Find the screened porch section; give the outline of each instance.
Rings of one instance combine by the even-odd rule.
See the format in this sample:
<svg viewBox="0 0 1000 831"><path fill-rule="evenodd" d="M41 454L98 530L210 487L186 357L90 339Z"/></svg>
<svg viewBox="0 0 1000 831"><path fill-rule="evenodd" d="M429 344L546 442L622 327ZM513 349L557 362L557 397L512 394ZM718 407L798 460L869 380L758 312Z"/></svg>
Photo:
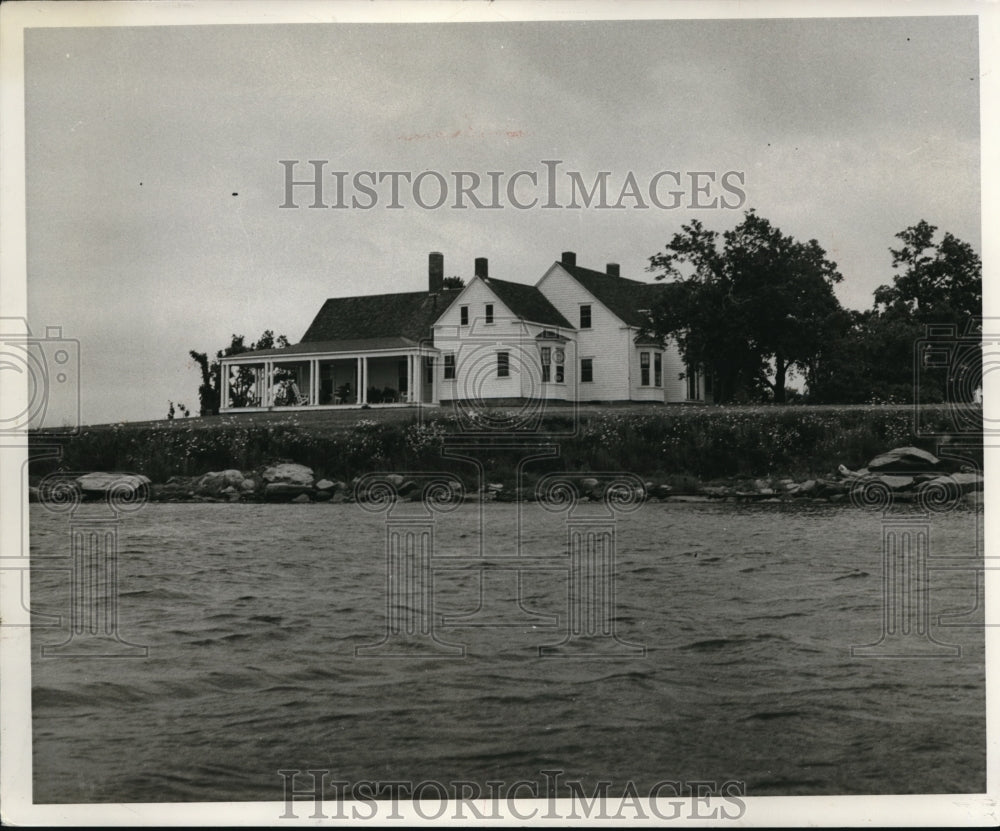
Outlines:
<svg viewBox="0 0 1000 831"><path fill-rule="evenodd" d="M405 354L274 358L252 359L248 357L241 362L236 356L222 364L223 379L220 411L263 410L279 407L322 407L430 404L436 402L435 357L425 351Z"/></svg>

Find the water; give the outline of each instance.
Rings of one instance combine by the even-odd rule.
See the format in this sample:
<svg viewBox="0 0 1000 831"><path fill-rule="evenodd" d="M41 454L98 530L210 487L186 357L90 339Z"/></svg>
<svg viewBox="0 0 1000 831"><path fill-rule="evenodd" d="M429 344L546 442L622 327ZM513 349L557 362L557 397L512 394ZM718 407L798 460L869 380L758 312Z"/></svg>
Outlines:
<svg viewBox="0 0 1000 831"><path fill-rule="evenodd" d="M563 769L565 779L635 781L641 790L660 780L745 780L747 795L977 792L985 789L985 709L982 629L975 626L934 628L935 638L962 646L960 658L852 658L850 646L876 642L881 631L881 518L837 505L649 504L618 521L617 634L622 641L646 646L646 657L539 658L538 646L560 642L567 628L567 577L558 566L566 544L565 517L522 505L522 554L554 558L555 568L523 573L523 603L532 613L558 615L559 625L455 626L440 630L441 639L466 644L467 655L457 659L355 657L355 648L380 641L385 631L385 520L354 505L149 505L120 526L120 636L148 648L148 657L128 659L40 657L40 646L65 641L68 629L38 628L33 633L34 801L39 802L282 800L280 769L324 768L341 780L539 780L541 768ZM485 534L479 536L479 506L463 506L437 524L435 563L460 565L484 543L487 555L514 554L519 505L492 504L482 512ZM944 560L964 567L931 573L930 614L975 608L976 576L961 560ZM976 515L962 511L932 519L932 558L975 557ZM476 572L459 568L435 572L435 614L460 615L476 610L479 584ZM31 543L36 567L68 552L68 520L31 506ZM31 586L33 608L67 614L69 592L66 572L35 571ZM492 570L487 593L510 589L509 573Z"/></svg>

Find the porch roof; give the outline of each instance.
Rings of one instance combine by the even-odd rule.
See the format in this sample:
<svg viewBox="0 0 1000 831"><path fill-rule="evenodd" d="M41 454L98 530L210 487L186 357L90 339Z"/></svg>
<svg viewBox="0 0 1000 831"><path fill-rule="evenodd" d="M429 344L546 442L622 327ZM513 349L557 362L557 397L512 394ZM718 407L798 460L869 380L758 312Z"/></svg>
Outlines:
<svg viewBox="0 0 1000 831"><path fill-rule="evenodd" d="M410 351L422 346L426 349L430 346L429 342L420 343L410 338L399 336L386 337L305 342L282 348L256 350L225 356L223 360L230 363L239 363L268 358L288 358L312 356L319 354L360 353L391 350Z"/></svg>

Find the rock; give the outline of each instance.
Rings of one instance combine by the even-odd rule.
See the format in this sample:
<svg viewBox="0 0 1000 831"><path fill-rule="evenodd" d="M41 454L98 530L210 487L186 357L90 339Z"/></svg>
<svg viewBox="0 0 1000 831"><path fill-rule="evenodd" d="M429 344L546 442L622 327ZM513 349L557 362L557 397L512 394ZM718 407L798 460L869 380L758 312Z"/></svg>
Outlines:
<svg viewBox="0 0 1000 831"><path fill-rule="evenodd" d="M652 498L663 499L670 497L673 489L668 485L664 484L659 484L646 489L647 494Z"/></svg>
<svg viewBox="0 0 1000 831"><path fill-rule="evenodd" d="M149 487L151 483L150 479L144 475L95 472L80 476L76 480L77 485L84 494L106 494L111 487L129 487L136 490Z"/></svg>
<svg viewBox="0 0 1000 831"><path fill-rule="evenodd" d="M965 473L959 472L951 475L950 478L956 482L962 490L963 494L983 490L983 478L979 474L973 473Z"/></svg>
<svg viewBox="0 0 1000 831"><path fill-rule="evenodd" d="M316 482L315 486L318 491L330 491L334 489L336 485L333 481L324 478Z"/></svg>
<svg viewBox="0 0 1000 831"><path fill-rule="evenodd" d="M811 495L817 488L817 484L816 480L810 479L800 484L798 492L804 495Z"/></svg>
<svg viewBox="0 0 1000 831"><path fill-rule="evenodd" d="M932 478L928 482L922 483L924 487L943 487L948 489L955 488L958 493L965 494L983 490L983 481L982 477L974 473L955 473L945 476L940 476Z"/></svg>
<svg viewBox="0 0 1000 831"><path fill-rule="evenodd" d="M868 469L874 473L901 473L924 472L937 469L940 465L940 461L933 455L916 447L909 446L894 449L879 455L868 464Z"/></svg>
<svg viewBox="0 0 1000 831"><path fill-rule="evenodd" d="M311 502L309 495L302 493L291 500L292 504L293 503L303 504Z"/></svg>
<svg viewBox="0 0 1000 831"><path fill-rule="evenodd" d="M399 474L388 474L385 478L387 482L396 488L401 486L405 480L403 476Z"/></svg>
<svg viewBox="0 0 1000 831"><path fill-rule="evenodd" d="M766 491L767 492L773 494L773 490L770 488L769 483L764 480L760 479L756 479L754 482L754 487L757 491L762 493Z"/></svg>
<svg viewBox="0 0 1000 831"><path fill-rule="evenodd" d="M311 487L281 482L267 484L264 490L264 496L267 501L282 502L288 502L292 501L299 496L305 496L308 500L308 494L311 493Z"/></svg>
<svg viewBox="0 0 1000 831"><path fill-rule="evenodd" d="M397 491L400 496L405 497L410 496L412 499L414 496L416 501L420 501L422 497L421 491L416 482L412 480L406 480L397 486Z"/></svg>
<svg viewBox="0 0 1000 831"><path fill-rule="evenodd" d="M775 491L769 487L759 488L758 492L760 495L767 496L771 496L775 494Z"/></svg>
<svg viewBox="0 0 1000 831"><path fill-rule="evenodd" d="M963 501L968 505L978 510L982 510L984 505L984 494L980 491L966 493L963 497Z"/></svg>
<svg viewBox="0 0 1000 831"><path fill-rule="evenodd" d="M706 486L701 488L701 493L714 498L722 498L729 495L729 489L722 486Z"/></svg>
<svg viewBox="0 0 1000 831"><path fill-rule="evenodd" d="M216 496L226 491L229 487L240 487L244 479L242 472L234 469L228 469L223 471L206 473L198 479L194 486L195 493Z"/></svg>
<svg viewBox="0 0 1000 831"><path fill-rule="evenodd" d="M251 478L245 478L240 484L240 489L245 492L250 492L256 490L257 486L257 482Z"/></svg>
<svg viewBox="0 0 1000 831"><path fill-rule="evenodd" d="M262 475L269 488L272 483L300 486L311 489L314 482L313 470L305 466L293 463L280 463L269 467L264 470Z"/></svg>
<svg viewBox="0 0 1000 831"><path fill-rule="evenodd" d="M899 491L911 488L914 484L914 478L909 476L881 475L876 477L876 480L881 482L887 486L893 491Z"/></svg>
<svg viewBox="0 0 1000 831"><path fill-rule="evenodd" d="M504 489L504 485L501 483L490 483L488 486L488 490L491 492L496 493Z"/></svg>
<svg viewBox="0 0 1000 831"><path fill-rule="evenodd" d="M832 503L839 503L845 501L847 497L845 493L833 493L828 497L828 501Z"/></svg>
<svg viewBox="0 0 1000 831"><path fill-rule="evenodd" d="M597 488L600 482L595 478L589 477L582 480L580 484L581 487L585 492L593 490Z"/></svg>
<svg viewBox="0 0 1000 831"><path fill-rule="evenodd" d="M314 500L319 501L328 501L332 499L334 495L334 491L331 489L325 489L321 490L317 490L313 495Z"/></svg>

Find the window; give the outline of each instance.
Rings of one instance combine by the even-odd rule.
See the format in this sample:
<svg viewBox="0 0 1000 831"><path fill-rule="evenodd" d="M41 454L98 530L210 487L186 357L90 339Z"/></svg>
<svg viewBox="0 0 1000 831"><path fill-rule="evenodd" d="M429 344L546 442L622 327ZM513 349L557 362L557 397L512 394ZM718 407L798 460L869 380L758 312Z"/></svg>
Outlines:
<svg viewBox="0 0 1000 831"><path fill-rule="evenodd" d="M650 386L650 353L647 351L640 352L641 386Z"/></svg>
<svg viewBox="0 0 1000 831"><path fill-rule="evenodd" d="M560 348L555 348L554 359L556 366L555 375L556 379L556 383L564 383L564 370L565 354L564 350Z"/></svg>
<svg viewBox="0 0 1000 831"><path fill-rule="evenodd" d="M550 382L551 378L551 347L542 347L540 350L542 381L544 383Z"/></svg>
<svg viewBox="0 0 1000 831"><path fill-rule="evenodd" d="M494 304L485 304L485 324L492 324L494 321Z"/></svg>
<svg viewBox="0 0 1000 831"><path fill-rule="evenodd" d="M426 384L432 384L434 376L434 360L432 356L425 356L424 366L425 370L424 375Z"/></svg>
<svg viewBox="0 0 1000 831"><path fill-rule="evenodd" d="M455 355L450 353L444 355L444 380L455 380Z"/></svg>
<svg viewBox="0 0 1000 831"><path fill-rule="evenodd" d="M462 326L467 326L469 323L469 310L468 306L460 306L460 322Z"/></svg>
<svg viewBox="0 0 1000 831"><path fill-rule="evenodd" d="M504 351L497 353L497 377L509 377L509 352Z"/></svg>
<svg viewBox="0 0 1000 831"><path fill-rule="evenodd" d="M580 305L580 321L579 328L583 329L587 329L591 328L591 305Z"/></svg>
<svg viewBox="0 0 1000 831"><path fill-rule="evenodd" d="M593 358L583 358L581 361L581 365L580 382L593 382Z"/></svg>
<svg viewBox="0 0 1000 831"><path fill-rule="evenodd" d="M662 387L662 353L655 352L653 356L654 362L654 386L658 387Z"/></svg>

